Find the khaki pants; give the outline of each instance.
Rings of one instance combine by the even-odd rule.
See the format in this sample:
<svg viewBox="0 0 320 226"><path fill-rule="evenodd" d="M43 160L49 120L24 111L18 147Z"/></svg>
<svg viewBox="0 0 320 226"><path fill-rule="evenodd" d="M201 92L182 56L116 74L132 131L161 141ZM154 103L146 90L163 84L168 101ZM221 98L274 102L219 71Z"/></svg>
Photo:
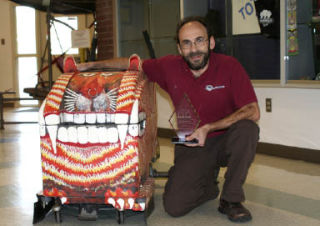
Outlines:
<svg viewBox="0 0 320 226"><path fill-rule="evenodd" d="M220 198L230 202L241 202L245 200L244 192L242 187L244 183L250 166L254 158L259 137L259 128L252 120L241 120L231 126L224 134L206 139L205 147L189 147L182 145L175 145L175 151L174 164L169 171L169 177L165 187L165 191L163 197L164 207L167 213L173 216L181 216L187 213L204 202L217 197L219 193L218 187L216 182L217 170L221 167L228 167L225 176L225 181Z"/></svg>

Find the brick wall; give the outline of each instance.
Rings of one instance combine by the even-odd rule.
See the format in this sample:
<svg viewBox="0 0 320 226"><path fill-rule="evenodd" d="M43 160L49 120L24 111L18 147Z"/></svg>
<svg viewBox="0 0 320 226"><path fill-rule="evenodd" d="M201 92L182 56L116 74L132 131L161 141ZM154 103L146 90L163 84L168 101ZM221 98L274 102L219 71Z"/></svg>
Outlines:
<svg viewBox="0 0 320 226"><path fill-rule="evenodd" d="M100 60L109 59L114 57L114 49L115 44L114 35L114 11L113 13L114 5L113 7L114 1L112 0L96 0L96 9L97 29L97 33L98 43L97 47L98 51L98 60Z"/></svg>

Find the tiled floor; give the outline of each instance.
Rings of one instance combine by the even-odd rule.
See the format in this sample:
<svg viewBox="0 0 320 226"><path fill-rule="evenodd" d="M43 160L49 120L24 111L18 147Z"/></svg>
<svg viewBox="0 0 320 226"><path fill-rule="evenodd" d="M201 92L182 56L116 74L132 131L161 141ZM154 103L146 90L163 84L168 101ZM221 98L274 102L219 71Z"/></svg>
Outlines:
<svg viewBox="0 0 320 226"><path fill-rule="evenodd" d="M288 225L305 226L320 225L320 165L257 154L247 179L245 186L247 200L245 205L252 211L253 221L244 225L259 225L264 226L277 225L281 226ZM41 190L41 173L38 128L37 124L23 124L21 125L5 125L5 130L0 131L0 225L17 225L26 226L32 224L33 204L36 200L36 193ZM172 218L165 213L162 206L161 196L165 183L165 179L157 179L155 197L156 206L154 211L148 219L148 225L174 226L201 225L236 225L227 220L225 216L217 212L217 200L210 201L197 208L187 215L179 218ZM80 221L74 216L78 213L71 209L65 209L62 225L118 225L114 218L113 213L104 213L97 221L87 222ZM155 166L158 170L166 171L171 166L173 158L173 145L166 139L159 139L161 147L161 156ZM37 113L32 109L25 108L14 113L7 111L5 115L6 120L11 119L37 121ZM142 215L125 218L126 225L144 225ZM53 215L49 215L46 219L37 225L56 225ZM224 169L221 169L219 179L222 185Z"/></svg>

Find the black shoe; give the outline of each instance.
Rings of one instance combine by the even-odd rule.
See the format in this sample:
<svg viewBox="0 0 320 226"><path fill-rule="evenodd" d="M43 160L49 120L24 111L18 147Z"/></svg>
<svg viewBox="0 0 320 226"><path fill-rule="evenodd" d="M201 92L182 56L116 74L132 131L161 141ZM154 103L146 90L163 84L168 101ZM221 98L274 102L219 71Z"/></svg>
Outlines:
<svg viewBox="0 0 320 226"><path fill-rule="evenodd" d="M220 200L220 205L218 209L220 213L225 214L227 215L230 221L237 222L246 222L252 220L252 217L248 209L247 209L239 202L234 203L225 201L226 200Z"/></svg>

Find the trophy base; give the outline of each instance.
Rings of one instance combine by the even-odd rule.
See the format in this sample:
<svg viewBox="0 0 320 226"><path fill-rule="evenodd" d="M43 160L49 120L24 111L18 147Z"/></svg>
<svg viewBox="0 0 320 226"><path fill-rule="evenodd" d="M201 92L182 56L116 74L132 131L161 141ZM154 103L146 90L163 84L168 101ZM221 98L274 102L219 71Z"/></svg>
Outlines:
<svg viewBox="0 0 320 226"><path fill-rule="evenodd" d="M196 144L199 142L197 141L199 140L195 139L188 141L184 138L175 137L174 136L171 140L172 143L177 144Z"/></svg>

